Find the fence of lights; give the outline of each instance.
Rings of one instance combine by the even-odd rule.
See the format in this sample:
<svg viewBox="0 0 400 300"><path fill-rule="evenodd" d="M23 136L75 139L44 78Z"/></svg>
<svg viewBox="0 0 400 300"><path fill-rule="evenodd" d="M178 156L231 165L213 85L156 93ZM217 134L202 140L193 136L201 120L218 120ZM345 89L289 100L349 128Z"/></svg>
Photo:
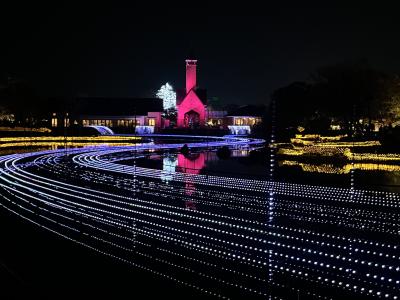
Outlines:
<svg viewBox="0 0 400 300"><path fill-rule="evenodd" d="M315 145L313 146L326 147L372 147L381 146L380 142L378 141L324 141L326 140L319 141L305 140L303 139L293 138L289 140L291 141L291 143L295 145L310 146Z"/></svg>
<svg viewBox="0 0 400 300"><path fill-rule="evenodd" d="M314 156L335 157L344 159L352 161L383 161L400 162L400 155L393 153L385 153L381 154L373 153L359 153L353 152L350 148L336 147L323 147L315 145L310 145L310 146L287 148L283 147L279 148L278 153L279 155L299 157L302 156Z"/></svg>
<svg viewBox="0 0 400 300"><path fill-rule="evenodd" d="M398 172L400 172L400 166L398 165L385 164L369 163L363 163L345 164L344 166L340 166L332 164L312 164L295 161L287 160L283 160L278 163L282 166L297 166L301 167L302 171L309 172L317 173L334 174L349 174L352 168L355 170L372 171Z"/></svg>
<svg viewBox="0 0 400 300"><path fill-rule="evenodd" d="M11 142L15 143L28 142L55 142L66 141L70 142L85 141L97 142L96 141L102 142L125 141L136 141L141 139L141 137L135 136L119 136L115 135L115 136L109 135L111 136L52 136L28 137L0 137L0 143L6 143Z"/></svg>
<svg viewBox="0 0 400 300"><path fill-rule="evenodd" d="M307 140L318 141L339 141L345 138L349 136L347 134L334 136L322 136L319 134L296 134L295 137L297 139Z"/></svg>
<svg viewBox="0 0 400 300"><path fill-rule="evenodd" d="M110 147L103 146L69 150L68 155L58 150L0 156L0 168L1 207L74 242L129 264L135 267L192 288L201 293L222 298L265 298L278 299L287 298L322 299L358 297L398 299L400 293L399 210L400 195L395 193L289 183L267 180L180 173L171 169L159 170L124 163L135 155L140 158L149 150L165 152L180 147L184 144L141 144L136 146ZM207 142L202 141L187 143L190 148L217 147L225 146L240 147L261 144L262 140L231 138L219 138ZM188 200L195 205L186 206Z"/></svg>
<svg viewBox="0 0 400 300"><path fill-rule="evenodd" d="M22 142L10 143L12 142L4 143L0 144L0 148L14 148L18 147L22 148L27 147L27 148L34 147L45 147L49 149L58 149L58 148L67 146L68 147L85 147L98 145L121 146L127 146L132 145L132 142L129 143L125 142L116 142L110 141L106 142L102 141L84 142L78 142L68 141L66 142Z"/></svg>
<svg viewBox="0 0 400 300"><path fill-rule="evenodd" d="M0 131L9 131L16 132L14 131L25 132L35 132L46 133L50 133L51 131L51 129L44 127L39 128L23 127L15 126L17 127L10 127L0 126Z"/></svg>

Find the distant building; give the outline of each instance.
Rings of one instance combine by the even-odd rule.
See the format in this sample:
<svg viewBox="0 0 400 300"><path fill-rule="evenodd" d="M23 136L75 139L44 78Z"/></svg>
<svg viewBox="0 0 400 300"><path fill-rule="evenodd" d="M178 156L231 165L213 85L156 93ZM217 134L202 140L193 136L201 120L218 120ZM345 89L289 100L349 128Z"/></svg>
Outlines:
<svg viewBox="0 0 400 300"><path fill-rule="evenodd" d="M262 122L262 118L265 111L265 106L247 105L243 105L236 109L227 113L225 117L227 124L232 125L242 126L247 125L251 127L258 124Z"/></svg>
<svg viewBox="0 0 400 300"><path fill-rule="evenodd" d="M224 121L226 114L227 116L227 111L225 110L207 110L207 126L212 127L224 128L222 127L225 125L226 125Z"/></svg>
<svg viewBox="0 0 400 300"><path fill-rule="evenodd" d="M253 127L261 123L262 122L262 118L265 112L265 106L245 105L234 110L229 112L225 117L225 123L232 134L238 135L242 134L243 135L251 134Z"/></svg>
<svg viewBox="0 0 400 300"><path fill-rule="evenodd" d="M134 128L137 126L149 126L154 128L154 132L161 129L163 125L162 119L163 105L162 99L156 98L76 98L75 115L79 125L86 126L106 126L112 128Z"/></svg>
<svg viewBox="0 0 400 300"><path fill-rule="evenodd" d="M163 126L163 121L162 117L163 109L163 104L162 99L156 98L117 98L95 97L80 97L75 100L70 110L67 122L65 122L67 127L71 124L79 125L84 127L91 126L106 126L112 129L121 129L122 131L133 132L136 127L141 127L146 126L149 132L158 132ZM56 114L53 114L52 126L55 127L61 123L57 121Z"/></svg>
<svg viewBox="0 0 400 300"><path fill-rule="evenodd" d="M78 97L69 107L52 114L51 121L51 127L68 127L73 125L86 127L93 126L105 126L120 132L128 132L149 133L158 132L169 125L169 120L163 119L163 100L158 98L118 98L96 97ZM207 91L197 86L197 59L186 59L186 85L185 89L177 90L176 95L177 119L176 128L204 128L229 129L232 134L250 134L253 127L261 122L266 107L247 105L224 110L220 104L216 109L208 108Z"/></svg>
<svg viewBox="0 0 400 300"><path fill-rule="evenodd" d="M197 76L196 71L197 65L197 60L191 59L186 59L186 90L177 90L177 127L192 128L203 127L206 123L206 117L207 97L206 90L197 87Z"/></svg>
<svg viewBox="0 0 400 300"><path fill-rule="evenodd" d="M232 133L238 133L247 134L251 133L251 128L261 122L266 107L248 105L242 106L231 112L224 110L213 110L207 107L208 103L206 89L200 89L197 85L197 60L193 59L186 59L186 89L177 91L177 127L182 128L195 128L204 126L224 129L229 128ZM240 126L240 128L232 129L236 126Z"/></svg>

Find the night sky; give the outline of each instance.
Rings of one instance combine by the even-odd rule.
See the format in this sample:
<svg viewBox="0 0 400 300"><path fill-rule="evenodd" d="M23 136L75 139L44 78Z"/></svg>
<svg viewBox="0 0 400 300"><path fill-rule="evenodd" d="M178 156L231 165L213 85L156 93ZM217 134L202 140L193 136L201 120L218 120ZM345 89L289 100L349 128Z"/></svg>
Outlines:
<svg viewBox="0 0 400 300"><path fill-rule="evenodd" d="M199 8L192 7L185 10L174 7L164 7L155 12L152 6L158 6L155 2L147 7L119 4L99 5L63 5L45 6L16 4L2 9L1 27L0 72L2 81L10 74L31 83L42 96L106 96L151 97L161 85L168 81L176 88L184 87L185 58L194 50L198 63L198 82L201 87L207 88L209 97L219 97L223 103L267 103L272 92L276 89L297 80L306 80L317 67L346 61L367 59L373 67L386 71L400 73L399 13L395 7L363 4L353 4L330 6L321 0L320 5L284 3L280 6L268 6L257 11L264 15L255 15L246 10L239 15L240 8L230 14L211 6Z"/></svg>

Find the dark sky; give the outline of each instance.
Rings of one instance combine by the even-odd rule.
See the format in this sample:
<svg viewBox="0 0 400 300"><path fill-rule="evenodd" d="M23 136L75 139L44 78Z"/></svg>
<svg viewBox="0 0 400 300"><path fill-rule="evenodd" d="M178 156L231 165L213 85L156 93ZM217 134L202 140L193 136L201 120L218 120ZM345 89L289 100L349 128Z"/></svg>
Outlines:
<svg viewBox="0 0 400 300"><path fill-rule="evenodd" d="M321 0L319 5L302 3L295 5L283 2L279 5L268 5L252 12L238 7L231 14L211 6L205 6L201 9L191 7L186 9L166 6L155 11L156 2L149 2L148 7L111 3L107 4L78 5L73 4L46 6L16 4L2 10L1 26L0 73L4 79L8 73L28 81L44 96L72 96L76 95L103 96L150 96L164 83L168 81L175 87L184 87L184 61L193 48L198 61L198 84L207 89L209 97L217 96L225 103L267 103L273 90L297 80L305 80L318 66L366 58L376 68L392 72L400 72L400 24L398 10L393 6L378 6L379 2L368 4L329 5Z"/></svg>

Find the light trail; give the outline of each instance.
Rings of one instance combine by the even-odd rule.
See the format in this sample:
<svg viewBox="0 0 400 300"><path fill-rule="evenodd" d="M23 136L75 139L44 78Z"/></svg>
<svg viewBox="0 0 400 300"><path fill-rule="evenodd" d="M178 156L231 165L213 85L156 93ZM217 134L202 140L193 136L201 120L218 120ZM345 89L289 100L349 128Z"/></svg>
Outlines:
<svg viewBox="0 0 400 300"><path fill-rule="evenodd" d="M240 178L171 172L121 164L134 155L143 156L148 151L171 151L182 147L184 143L174 144L143 144L132 146L69 149L67 157L62 150L0 156L0 185L3 197L0 206L35 224L72 241L146 271L174 281L209 295L225 298L255 297L277 299L291 299L300 294L307 299L351 298L379 297L397 300L400 294L399 211L400 195L394 193L308 185ZM187 143L190 148L244 147L260 145L264 141L230 137ZM196 205L196 211L185 207L188 200ZM269 201L274 201L274 211L269 211ZM139 186L134 185L134 175ZM169 175L169 181L162 180ZM273 199L268 198L272 191Z"/></svg>

